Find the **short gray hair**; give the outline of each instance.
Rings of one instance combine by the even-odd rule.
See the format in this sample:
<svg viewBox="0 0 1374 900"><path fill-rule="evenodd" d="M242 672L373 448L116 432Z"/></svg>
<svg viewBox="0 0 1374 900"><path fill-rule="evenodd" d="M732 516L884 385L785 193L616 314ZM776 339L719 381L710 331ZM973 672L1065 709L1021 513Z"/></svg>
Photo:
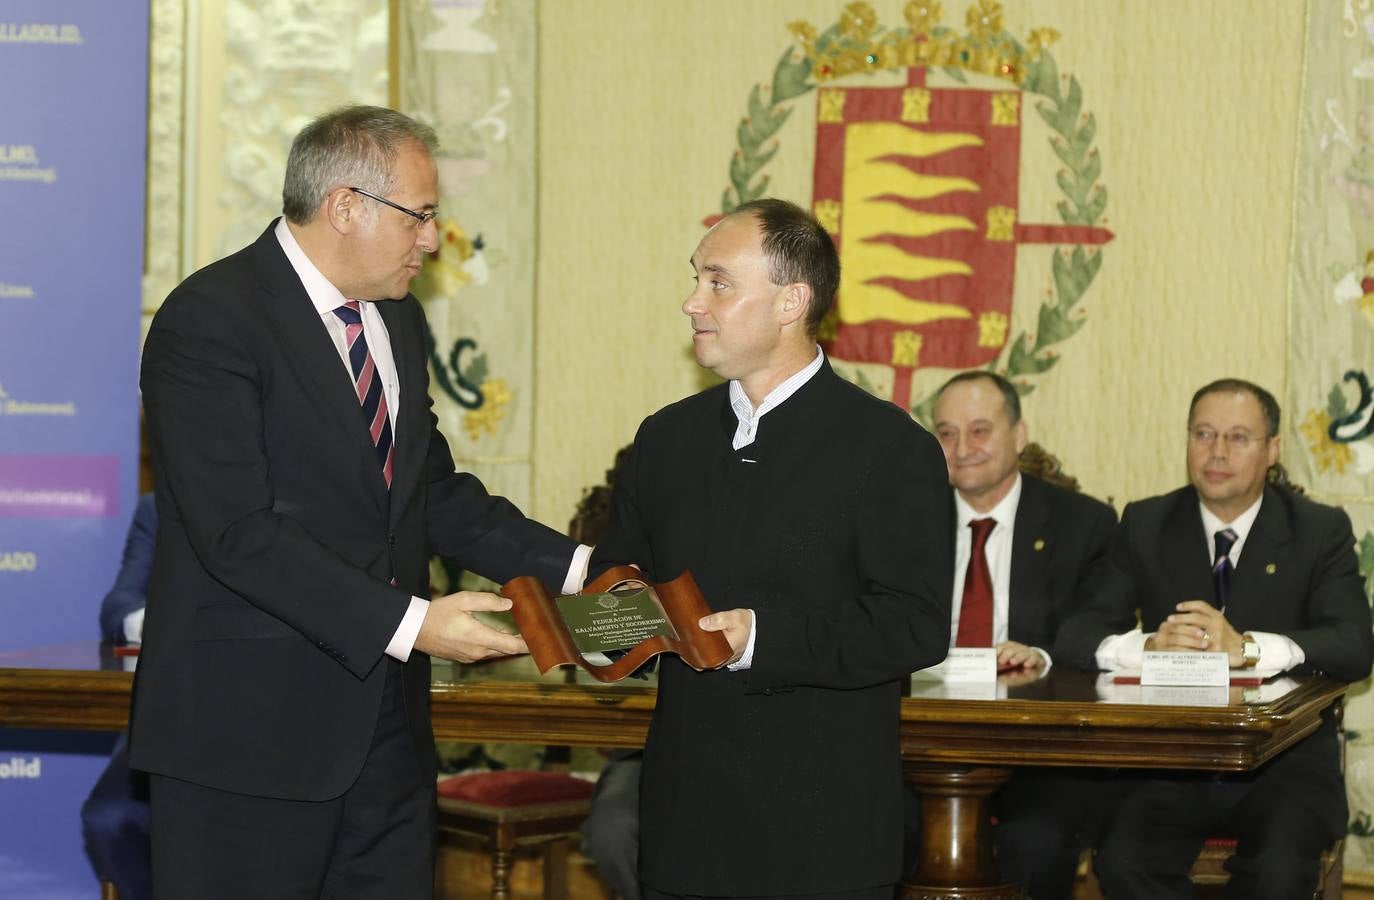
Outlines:
<svg viewBox="0 0 1374 900"><path fill-rule="evenodd" d="M406 144L419 143L432 154L438 149L437 136L432 128L394 110L374 106L352 105L334 110L315 119L299 132L293 141L287 161L283 190L283 214L293 224L309 224L328 193L342 186L357 187L385 197L394 188L392 167L397 154Z"/></svg>

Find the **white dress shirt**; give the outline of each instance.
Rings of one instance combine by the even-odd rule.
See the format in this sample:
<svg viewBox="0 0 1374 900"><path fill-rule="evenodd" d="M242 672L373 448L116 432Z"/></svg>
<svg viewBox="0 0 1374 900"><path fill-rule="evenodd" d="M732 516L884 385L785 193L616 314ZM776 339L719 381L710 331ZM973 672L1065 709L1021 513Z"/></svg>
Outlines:
<svg viewBox="0 0 1374 900"><path fill-rule="evenodd" d="M123 621L123 633L128 644L141 644L146 607L141 607L126 615Z"/></svg>
<svg viewBox="0 0 1374 900"><path fill-rule="evenodd" d="M955 562L950 640L950 648L954 647L957 638L964 584L972 548L972 534L969 525L974 519L993 518L996 523L986 540L984 551L992 581L993 595L993 626L992 641L994 646L1008 640L1011 593L1011 566L1015 518L1022 490L1022 479L1019 471L1010 490L990 511L983 513L976 512L958 492L954 492L956 513ZM1043 659L1046 672L1052 664L1050 656L1043 648L1032 647Z"/></svg>
<svg viewBox="0 0 1374 900"><path fill-rule="evenodd" d="M333 311L349 300L312 263L292 234L286 220L281 218L274 233L290 263L301 281L334 344L349 378L353 377L348 355L345 324ZM388 332L374 301L362 301L359 306L364 335L378 375L381 379L393 436L397 433L397 417L399 413L399 383ZM429 606L428 599L412 596L411 603L386 648L386 654L402 662L406 661L414 647ZM573 593L581 588L591 551L590 547L581 544L575 553L563 586L564 593Z"/></svg>
<svg viewBox="0 0 1374 900"><path fill-rule="evenodd" d="M738 450L754 442L760 420L768 412L775 409L788 399L820 370L824 359L823 351L818 346L815 358L805 367L787 378L766 395L758 407L754 408L742 386L737 380L730 381L728 387L731 406L737 420L737 428L732 441L733 449ZM732 671L741 671L751 667L756 635L756 618L751 616L750 632L742 657L726 667Z"/></svg>
<svg viewBox="0 0 1374 900"><path fill-rule="evenodd" d="M1224 523L1200 501L1199 510L1202 522L1207 559L1215 560L1215 533L1229 527L1238 535L1228 553L1233 569L1237 567L1248 536L1258 516L1263 499L1263 494L1231 523ZM1268 675L1288 670L1305 662L1305 652L1287 636L1272 633L1251 631L1249 636L1260 645L1260 661L1256 668L1257 674ZM1130 633L1107 636L1096 650L1096 659L1100 669L1135 669L1140 667L1145 643L1154 633L1145 634L1138 628Z"/></svg>

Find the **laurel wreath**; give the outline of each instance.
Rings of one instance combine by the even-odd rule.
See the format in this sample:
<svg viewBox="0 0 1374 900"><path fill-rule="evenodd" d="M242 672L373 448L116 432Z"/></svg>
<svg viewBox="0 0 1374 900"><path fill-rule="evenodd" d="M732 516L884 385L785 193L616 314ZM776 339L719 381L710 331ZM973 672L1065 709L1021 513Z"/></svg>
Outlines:
<svg viewBox="0 0 1374 900"><path fill-rule="evenodd" d="M1107 204L1107 189L1097 182L1103 166L1093 142L1096 128L1094 114L1082 112L1082 89L1076 77L1068 76L1066 92L1061 89L1059 71L1050 50L1041 48L1019 87L1042 98L1035 108L1052 132L1051 145L1065 167L1056 178L1064 197L1056 206L1064 223L1091 227L1101 220ZM815 88L810 59L789 47L776 64L767 98L758 84L749 93L747 112L737 128L737 144L729 166L730 186L722 194L721 213L728 214L741 204L764 196L770 177L762 171L778 152L777 134L792 112L791 102ZM1075 334L1086 320L1073 311L1101 269L1102 251L1089 252L1080 244L1070 252L1055 248L1052 263L1054 296L1040 305L1035 332L1019 331L1000 357L984 367L1007 376L1024 396L1036 387L1026 379L1048 372L1060 359L1049 348ZM934 398L933 394L913 405L910 411L920 421L929 423ZM847 40L835 25L818 38L818 46ZM991 40L1016 42L1005 30ZM961 70L946 68L946 72L963 82ZM861 376L859 385L877 393Z"/></svg>

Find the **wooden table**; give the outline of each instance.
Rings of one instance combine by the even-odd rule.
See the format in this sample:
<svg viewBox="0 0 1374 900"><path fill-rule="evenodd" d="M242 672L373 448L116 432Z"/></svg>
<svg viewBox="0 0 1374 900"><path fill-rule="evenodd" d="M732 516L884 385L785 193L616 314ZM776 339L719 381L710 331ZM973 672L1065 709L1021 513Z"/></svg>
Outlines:
<svg viewBox="0 0 1374 900"><path fill-rule="evenodd" d="M1245 771L1259 766L1318 728L1321 714L1344 694L1347 686L1322 678L1280 679L1257 688L1217 689L1210 695L1196 689L1152 689L1112 684L1108 678L1056 668L1046 679L1020 686L1002 685L987 698L959 697L957 687L915 689L935 692L902 700L901 740L906 776L923 795L921 864L904 891L907 898L1020 900L1020 890L999 878L992 855L988 819L988 800L1015 765L1161 768ZM655 700L655 689L641 684L566 684L551 676L541 680L495 682L463 679L473 671L438 665L431 697L435 737L444 740L634 747L642 745ZM91 643L0 655L0 727L117 730L126 727L131 676L107 648Z"/></svg>

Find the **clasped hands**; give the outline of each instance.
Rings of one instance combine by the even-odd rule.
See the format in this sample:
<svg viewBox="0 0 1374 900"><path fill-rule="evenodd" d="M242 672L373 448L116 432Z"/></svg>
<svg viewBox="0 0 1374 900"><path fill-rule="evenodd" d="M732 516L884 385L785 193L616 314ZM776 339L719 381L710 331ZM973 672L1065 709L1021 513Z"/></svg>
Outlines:
<svg viewBox="0 0 1374 900"><path fill-rule="evenodd" d="M1175 612L1164 620L1154 634L1145 641L1144 649L1148 651L1206 651L1227 653L1230 667L1240 666L1243 662L1243 638L1217 608L1202 600L1187 600L1176 605Z"/></svg>

